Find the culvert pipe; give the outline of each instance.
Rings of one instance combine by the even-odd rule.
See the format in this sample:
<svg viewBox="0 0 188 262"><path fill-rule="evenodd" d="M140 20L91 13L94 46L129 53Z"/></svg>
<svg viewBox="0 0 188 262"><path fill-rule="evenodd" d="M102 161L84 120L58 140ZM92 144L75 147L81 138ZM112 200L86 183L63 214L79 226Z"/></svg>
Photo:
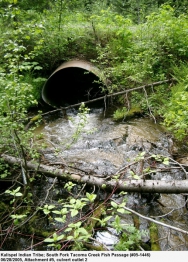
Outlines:
<svg viewBox="0 0 188 262"><path fill-rule="evenodd" d="M50 105L57 108L66 106L89 100L94 99L102 95L104 95L101 87L105 85L105 79L101 71L96 67L89 62L85 61L76 60L72 60L64 63L59 66L50 76L47 80L42 90L42 97L45 102Z"/></svg>

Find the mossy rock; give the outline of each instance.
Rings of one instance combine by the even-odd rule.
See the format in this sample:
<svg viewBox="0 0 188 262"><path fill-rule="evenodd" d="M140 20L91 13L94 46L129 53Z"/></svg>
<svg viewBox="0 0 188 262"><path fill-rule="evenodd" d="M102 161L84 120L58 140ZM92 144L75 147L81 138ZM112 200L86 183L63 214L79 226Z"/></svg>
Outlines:
<svg viewBox="0 0 188 262"><path fill-rule="evenodd" d="M141 108L139 107L133 107L129 110L128 111L126 107L125 107L118 109L114 112L113 117L114 120L117 121L127 120L133 118L137 116L139 116L143 113Z"/></svg>
<svg viewBox="0 0 188 262"><path fill-rule="evenodd" d="M154 251L160 251L161 249L159 243L158 232L158 228L156 224L154 223L150 223L149 230L150 230L150 234L151 250Z"/></svg>
<svg viewBox="0 0 188 262"><path fill-rule="evenodd" d="M32 217L25 226L26 227L22 228L22 231L28 234L28 233L30 234L34 234L38 236L41 236L45 238L49 237L53 232L51 231L46 230L45 225L45 218L41 218L40 215L36 215Z"/></svg>
<svg viewBox="0 0 188 262"><path fill-rule="evenodd" d="M125 116L126 119L132 118L138 116L140 116L142 113L142 109L139 107L135 107L131 108Z"/></svg>
<svg viewBox="0 0 188 262"><path fill-rule="evenodd" d="M31 122L35 122L39 120L41 120L41 115L37 115L33 117L30 121Z"/></svg>

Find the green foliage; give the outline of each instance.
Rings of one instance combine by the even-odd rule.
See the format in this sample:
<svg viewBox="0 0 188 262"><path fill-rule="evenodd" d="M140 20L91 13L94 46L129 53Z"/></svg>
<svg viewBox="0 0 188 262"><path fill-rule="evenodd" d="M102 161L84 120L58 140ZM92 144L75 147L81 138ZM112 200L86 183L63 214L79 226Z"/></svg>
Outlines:
<svg viewBox="0 0 188 262"><path fill-rule="evenodd" d="M167 57L163 58L163 63L166 64L168 59L171 63L171 59L178 58L183 58L187 57L188 53L187 47L188 39L186 32L187 32L187 25L188 21L186 15L181 15L179 18L175 17L174 13L174 9L167 5L165 6L164 7L160 9L160 13L155 13L148 16L147 25L150 29L151 30L157 30L158 32L158 36L157 38L157 34L154 39L153 39L158 46L158 52L162 53ZM168 36L168 38L165 37Z"/></svg>
<svg viewBox="0 0 188 262"><path fill-rule="evenodd" d="M96 198L96 194L91 194L87 192L86 193L86 197L88 198L84 198L84 200L89 201L91 203L93 203Z"/></svg>
<svg viewBox="0 0 188 262"><path fill-rule="evenodd" d="M45 214L49 215L50 213L52 214L59 215L57 218L55 215L54 220L56 221L63 224L67 223L67 226L65 230L64 229L65 234L63 235L59 235L55 233L54 233L52 237L45 239L44 242L51 243L47 246L52 246L58 249L59 249L61 240L67 240L73 242L72 250L83 250L83 244L85 241L86 243L91 236L91 235L83 226L81 221L70 223L68 222L69 215L72 218L76 217L82 210L85 206L93 202L96 197L97 196L93 194L89 194L88 191L86 194L86 198L74 199L76 198L71 197L68 203L63 203L61 209L55 209L55 205L47 205L46 203L42 209ZM70 188L70 183L68 182L65 186L69 193L70 192L72 188ZM80 241L83 242L82 244L80 244ZM51 215L49 218L51 219Z"/></svg>
<svg viewBox="0 0 188 262"><path fill-rule="evenodd" d="M3 159L0 158L0 179L6 178L9 174L10 176L10 171L8 169L9 165L8 167L8 164L4 163Z"/></svg>
<svg viewBox="0 0 188 262"><path fill-rule="evenodd" d="M71 182L67 182L64 187L66 189L68 190L66 191L70 192L72 189L76 184L75 184L70 181Z"/></svg>
<svg viewBox="0 0 188 262"><path fill-rule="evenodd" d="M52 235L44 240L44 242L49 243L48 246L52 246L56 249L60 249L62 243L66 241L71 242L71 250L84 250L84 243L88 243L92 236L92 231L88 227L84 226L85 218L82 222L81 214L84 208L86 211L90 205L93 204L96 197L96 195L91 193L86 192L86 196L79 199L76 199L72 197L70 198L69 202L63 202L60 210L57 206L51 205L45 205L42 209L44 213L48 215L49 221L50 223L54 224L56 221L64 225L64 234L62 235L58 232L56 232ZM122 247L122 239L120 243L115 246L116 250L133 250L133 247L137 247L141 240L141 236L145 233L137 231L135 227L127 224L123 224L119 214L123 215L131 213L126 211L124 207L126 204L126 197L122 202L118 204L113 201L110 202L111 208L107 209L110 215L106 215L106 212L100 213L100 217L96 216L98 215L90 212L90 216L86 218L98 221L99 225L102 227L110 226L114 228L118 233L123 233L123 240L127 239ZM76 220L69 221L70 216ZM115 216L115 219L112 217ZM80 218L80 220L77 219Z"/></svg>
<svg viewBox="0 0 188 262"><path fill-rule="evenodd" d="M169 165L169 159L170 158L159 155L156 155L154 153L151 157L155 159L155 161L160 162L161 162L165 165Z"/></svg>
<svg viewBox="0 0 188 262"><path fill-rule="evenodd" d="M174 133L175 137L179 140L185 139L188 134L187 129L188 131L188 106L187 102L188 96L188 68L187 64L182 64L179 68L175 67L174 68L174 75L178 82L172 89L171 92L171 96L165 107L160 110L163 112L164 116L164 123L171 132Z"/></svg>
<svg viewBox="0 0 188 262"><path fill-rule="evenodd" d="M43 241L49 243L52 243L47 245L53 247L58 250L59 248L60 250L61 245L57 243L59 241L63 239L64 237L64 235L63 234L59 235L56 234L56 231L52 236L51 238L47 238Z"/></svg>
<svg viewBox="0 0 188 262"><path fill-rule="evenodd" d="M13 200L10 201L10 205L11 204L13 203L17 200L15 199L24 195L20 192L21 187L19 187L14 190L9 190L9 189L5 191L5 193L11 195L9 196L13 196Z"/></svg>
<svg viewBox="0 0 188 262"><path fill-rule="evenodd" d="M96 128L91 129L89 130L85 130L86 125L88 122L88 114L90 110L90 109L86 107L84 103L82 103L79 108L79 111L77 115L77 120L73 119L74 118L69 117L69 119L75 127L75 130L71 137L71 141L69 142L66 141L66 148L70 148L72 144L76 143L81 136L81 135L85 133L87 134L91 134L96 131Z"/></svg>
<svg viewBox="0 0 188 262"><path fill-rule="evenodd" d="M64 231L67 232L73 231L73 235L68 236L67 239L68 240L73 240L77 242L78 241L87 241L90 236L91 236L84 227L81 227L81 223L82 224L80 221L76 223L73 223L69 224L67 229Z"/></svg>
<svg viewBox="0 0 188 262"><path fill-rule="evenodd" d="M154 251L161 251L161 250L159 242L158 227L158 225L154 223L150 223L149 229L150 231L151 247L151 250Z"/></svg>
<svg viewBox="0 0 188 262"><path fill-rule="evenodd" d="M147 233L143 231L141 231L137 229L133 226L131 225L127 225L126 229L126 233L123 233L121 238L119 242L115 245L114 250L117 251L135 251L140 250L139 245L140 247L141 239L142 235L144 235Z"/></svg>
<svg viewBox="0 0 188 262"><path fill-rule="evenodd" d="M33 136L31 130L26 133L25 124L28 120L27 111L30 107L37 105L37 100L39 97L39 91L33 84L36 80L30 81L28 79L28 74L34 74L43 67L39 66L38 62L33 61L34 57L32 53L32 49L34 42L39 35L38 26L35 21L29 22L27 20L28 16L24 17L24 12L17 7L17 2L12 2L14 5L8 5L6 9L2 11L3 17L1 21L5 26L8 21L9 25L6 30L2 31L2 36L1 40L3 43L3 47L0 51L1 55L0 66L0 126L1 133L0 146L1 153L7 150L7 153L12 154L21 158L25 159L27 155L33 158L39 157L35 150L31 148L30 143ZM22 168L22 175L27 177L27 169L26 172ZM22 23L26 18L26 24ZM40 81L37 77L36 81Z"/></svg>
<svg viewBox="0 0 188 262"><path fill-rule="evenodd" d="M101 227L105 227L107 223L112 217L113 216L108 216L102 219L97 218L93 218L93 219L98 221Z"/></svg>
<svg viewBox="0 0 188 262"><path fill-rule="evenodd" d="M114 220L111 224L113 227L117 232L117 233L121 233L123 230L124 226L121 222L120 216L118 215L116 215ZM112 202L111 205L113 206ZM116 206L115 208L117 208Z"/></svg>
<svg viewBox="0 0 188 262"><path fill-rule="evenodd" d="M113 222L112 221L111 225L117 232L118 233L122 233L121 238L120 236L120 241L114 246L114 250L118 251L122 251L141 250L138 248L141 242L141 238L142 236L148 234L144 231L141 231L135 228L133 225L127 224L122 223L121 219L119 214L130 214L130 212L126 211L124 208L126 204L126 199L124 199L124 201L120 204L113 201L111 201L111 205L113 210L115 210L111 213L116 215Z"/></svg>
<svg viewBox="0 0 188 262"><path fill-rule="evenodd" d="M143 22L146 16L147 15L151 12L157 9L158 5L158 1L148 0L139 0L141 1L133 0L113 0L108 1L110 2L115 10L116 11L121 14L122 14L127 17L127 16L134 20L136 23L140 23Z"/></svg>
<svg viewBox="0 0 188 262"><path fill-rule="evenodd" d="M35 10L39 12L41 12L46 9L50 8L51 2L53 1L47 0L32 0L32 2L28 0L18 0L17 3L17 4L21 9L26 10Z"/></svg>
<svg viewBox="0 0 188 262"><path fill-rule="evenodd" d="M54 207L56 206L52 205L45 204L43 208L41 208L46 216L47 215L52 211L52 209L56 208Z"/></svg>
<svg viewBox="0 0 188 262"><path fill-rule="evenodd" d="M169 104L168 105L168 110L164 115L164 119L165 117L164 123L168 128L171 132L172 131L177 139L181 140L187 136L188 135L187 131L188 125L188 113L187 115L188 109L188 103L187 105L188 97L188 92L186 91L182 92L178 92L175 97L174 95L171 99Z"/></svg>
<svg viewBox="0 0 188 262"><path fill-rule="evenodd" d="M23 193L19 192L21 187L19 187L14 190L7 190L4 192L13 196L14 197L18 197L23 195L21 194Z"/></svg>
<svg viewBox="0 0 188 262"><path fill-rule="evenodd" d="M0 81L2 89L0 91L1 96L0 101L0 128L1 132L0 145L0 150L7 150L8 154L14 153L15 155L24 157L23 154L24 154L23 149L24 147L26 154L30 154L31 157L37 156L35 150L30 147L30 141L33 137L33 133L29 129L26 133L25 126L26 121L27 123L27 109L32 106L37 104L37 103L32 94L32 85L22 82L17 76L8 78L3 73L0 77Z"/></svg>
<svg viewBox="0 0 188 262"><path fill-rule="evenodd" d="M129 110L125 107L118 109L114 112L113 117L114 120L117 121L126 120L132 118L141 114L142 112L141 108L137 107L133 107Z"/></svg>
<svg viewBox="0 0 188 262"><path fill-rule="evenodd" d="M134 179L139 180L140 178L141 177L136 174L131 170L130 171L131 176L130 177Z"/></svg>
<svg viewBox="0 0 188 262"><path fill-rule="evenodd" d="M116 121L120 121L124 119L128 111L126 107L122 107L124 108L118 109L116 110L113 115L113 119Z"/></svg>
<svg viewBox="0 0 188 262"><path fill-rule="evenodd" d="M80 135L83 131L83 129L85 126L88 120L87 119L87 115L90 109L86 107L85 108L85 104L83 102L79 108L79 112L78 115L79 119L79 123L77 125L76 130L73 135L72 138L73 138L73 142L76 142L80 136Z"/></svg>
<svg viewBox="0 0 188 262"><path fill-rule="evenodd" d="M175 13L178 14L185 13L187 10L187 4L186 0L178 1L180 0L139 0L141 1L133 0L109 0L108 3L111 4L113 9L117 12L127 17L131 17L136 23L140 23L145 21L145 17L152 12L156 11L156 10L164 4L170 4L175 9Z"/></svg>
<svg viewBox="0 0 188 262"><path fill-rule="evenodd" d="M43 241L46 242L56 242L64 238L64 235L62 235L58 236L55 232L52 237L53 238L47 238Z"/></svg>
<svg viewBox="0 0 188 262"><path fill-rule="evenodd" d="M23 214L19 215L18 214L14 215L11 215L11 218L13 218L13 221L15 226L18 225L19 225L19 224L23 219L27 217L27 215Z"/></svg>
<svg viewBox="0 0 188 262"><path fill-rule="evenodd" d="M111 201L111 205L114 210L113 213L117 213L116 212L123 214L130 214L130 212L126 211L124 208L126 203L126 199L124 199L124 201L120 204L114 203L116 202Z"/></svg>

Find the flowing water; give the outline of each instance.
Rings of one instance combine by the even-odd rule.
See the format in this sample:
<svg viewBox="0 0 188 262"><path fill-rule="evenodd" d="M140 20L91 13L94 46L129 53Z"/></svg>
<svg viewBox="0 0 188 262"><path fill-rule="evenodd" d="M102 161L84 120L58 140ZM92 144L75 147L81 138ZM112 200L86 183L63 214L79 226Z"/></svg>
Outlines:
<svg viewBox="0 0 188 262"><path fill-rule="evenodd" d="M87 116L87 123L82 128L81 136L77 136L80 119L76 111L74 109L67 112L66 116L60 115L56 118L52 117L48 117L45 122L35 130L35 134L43 133L43 139L48 147L42 151L45 160L49 163L63 163L67 165L71 165L85 171L89 174L101 177L111 176L123 166L129 163L142 152L170 157L173 149L173 142L160 125L154 123L151 119L141 118L119 123L114 122L111 117L104 117L103 109L93 109ZM164 223L178 227L188 231L188 213L185 207L185 197L181 194L177 195L173 194L169 195L163 194L159 194L157 202L155 196L134 193L127 195L127 206L137 211L146 216L151 216L158 220L162 218ZM170 229L166 227L158 226L161 250L188 250L188 236L179 232ZM118 241L118 236L110 226L107 231L96 233L96 240L113 249L113 245ZM157 171L155 175L151 175L151 179L160 179L165 180L180 179L185 179L185 173L178 169L174 169L164 172ZM140 219L140 230L145 230L149 232L149 222L144 219ZM128 215L122 219L126 223L133 224L132 216ZM113 196L117 201L121 201L121 197L118 194ZM144 239L145 242L149 241L149 236Z"/></svg>
<svg viewBox="0 0 188 262"><path fill-rule="evenodd" d="M75 170L84 170L87 174L101 177L108 177L112 176L125 165L133 162L138 155L145 153L145 155L162 155L168 157L172 157L171 153L174 149L173 142L171 138L160 125L154 123L151 119L143 118L132 119L128 121L119 123L114 122L111 117L104 117L104 113L102 109L92 109L86 118L85 125L82 125L77 110L72 110L68 111L66 116L59 114L56 116L48 116L40 126L35 131L35 135L41 137L36 139L40 145L46 143L46 148L40 150L45 164L55 164L69 166L74 166ZM185 195L181 194L150 194L128 193L126 196L127 199L126 206L145 216L154 218L154 219L175 227L188 231L188 212L185 205ZM54 184L54 179L48 178L36 184L33 190L33 195L36 203L41 204L44 200L46 204L57 203L59 199L67 199L67 192L60 183ZM188 250L188 235L178 231L167 228L169 227L158 226L158 234L160 247L162 251L174 250L177 251L183 251ZM166 180L181 180L185 179L185 173L170 160L170 166L165 165L161 162L148 162L146 161L143 168L153 165L158 170L150 175L149 179ZM102 243L110 250L114 250L114 246L119 240L119 236L109 223L106 229L102 231L98 230L95 235L95 240L93 244ZM31 249L32 240L30 235L27 237L18 232L16 237L9 239L8 246L4 246L5 250L24 250ZM54 230L62 228L62 223L57 223L51 226L44 217L44 219L39 218L35 223L35 229L44 230ZM149 221L143 218L139 218L139 231L145 230L147 234L142 237L143 242L150 243L149 225ZM133 225L135 221L131 214L121 215L121 223ZM126 170L126 176L130 176L132 171L139 174L140 164L135 164ZM112 197L116 202L121 203L124 197L115 192ZM102 190L97 192L99 200L105 200L107 195ZM46 250L46 245L37 245L31 250ZM80 188L79 191L73 193L80 194ZM37 237L36 244L40 241Z"/></svg>

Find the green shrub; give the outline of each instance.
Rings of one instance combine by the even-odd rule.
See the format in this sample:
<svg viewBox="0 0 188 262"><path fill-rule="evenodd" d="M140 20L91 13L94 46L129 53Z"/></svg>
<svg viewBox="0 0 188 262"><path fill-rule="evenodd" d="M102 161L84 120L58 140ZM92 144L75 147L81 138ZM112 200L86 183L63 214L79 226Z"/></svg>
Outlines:
<svg viewBox="0 0 188 262"><path fill-rule="evenodd" d="M174 78L179 82L174 86L172 87L171 92L171 97L164 108L162 110L164 113L164 123L171 132L174 133L175 137L180 140L184 139L188 134L188 102L187 104L188 98L188 66L187 64L183 64L179 67L175 66L174 69Z"/></svg>

